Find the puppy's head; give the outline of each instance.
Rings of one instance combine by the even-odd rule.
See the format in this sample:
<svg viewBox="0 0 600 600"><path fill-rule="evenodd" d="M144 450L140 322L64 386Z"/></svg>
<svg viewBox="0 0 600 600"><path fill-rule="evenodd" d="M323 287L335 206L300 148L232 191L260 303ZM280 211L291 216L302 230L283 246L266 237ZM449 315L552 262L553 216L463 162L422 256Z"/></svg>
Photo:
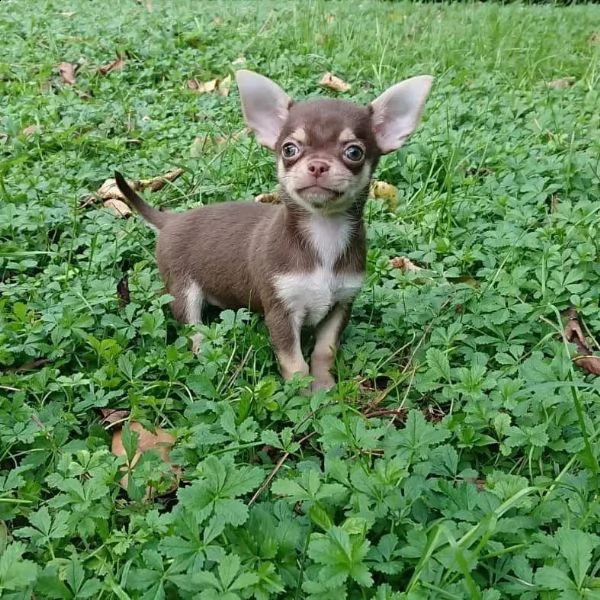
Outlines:
<svg viewBox="0 0 600 600"><path fill-rule="evenodd" d="M279 182L288 200L311 212L326 214L343 213L359 202L364 202L370 179L381 155L398 149L418 125L422 109L431 86L432 78L428 76L415 77L394 85L366 107L344 101L331 99L319 99L295 103L279 86L269 79L250 71L240 70L236 74L244 116L249 127L255 132L258 142L274 151L277 156Z"/></svg>

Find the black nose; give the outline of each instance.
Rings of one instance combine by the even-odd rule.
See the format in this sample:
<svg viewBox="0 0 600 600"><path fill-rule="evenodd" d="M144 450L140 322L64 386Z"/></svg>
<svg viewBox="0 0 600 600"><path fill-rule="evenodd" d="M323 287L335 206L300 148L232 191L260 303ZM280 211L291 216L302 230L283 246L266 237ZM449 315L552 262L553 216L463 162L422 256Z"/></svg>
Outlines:
<svg viewBox="0 0 600 600"><path fill-rule="evenodd" d="M327 162L320 160L314 160L309 162L307 167L310 174L316 177L318 177L329 170L330 166Z"/></svg>

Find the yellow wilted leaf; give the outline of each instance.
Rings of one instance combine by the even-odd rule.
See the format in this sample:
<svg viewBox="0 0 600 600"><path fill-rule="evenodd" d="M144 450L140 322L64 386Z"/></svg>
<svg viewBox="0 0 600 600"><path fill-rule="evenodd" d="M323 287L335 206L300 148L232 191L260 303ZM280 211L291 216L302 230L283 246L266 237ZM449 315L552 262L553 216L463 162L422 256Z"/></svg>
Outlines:
<svg viewBox="0 0 600 600"><path fill-rule="evenodd" d="M260 203L266 203L277 204L281 203L280 195L276 192L269 192L267 193L262 193L255 197L255 202Z"/></svg>
<svg viewBox="0 0 600 600"><path fill-rule="evenodd" d="M339 92L343 92L347 91L351 89L351 85L329 72L325 73L320 81L320 85Z"/></svg>
<svg viewBox="0 0 600 600"><path fill-rule="evenodd" d="M375 180L371 182L370 190L370 194L372 198L386 200L389 209L392 213L396 210L398 201L397 197L398 193L398 189L394 186L388 183L381 181Z"/></svg>
<svg viewBox="0 0 600 600"><path fill-rule="evenodd" d="M422 269L416 265L407 257L395 257L390 260L390 265L394 268L396 268L406 272L411 272L416 273L421 271Z"/></svg>
<svg viewBox="0 0 600 600"><path fill-rule="evenodd" d="M572 86L576 81L575 77L565 77L559 79L548 82L546 84L547 87L556 90L565 89Z"/></svg>
<svg viewBox="0 0 600 600"><path fill-rule="evenodd" d="M177 441L175 437L158 427L156 428L154 433L147 430L139 423L134 421L130 421L129 426L130 430L138 434L137 448L133 457L126 467L122 467L124 471L132 469L137 463L142 454L147 451L156 450L163 461L170 464L169 449ZM122 430L118 429L113 432L111 451L117 456L126 456L126 452L122 440ZM180 470L177 466L172 465L173 472L175 473L175 480L169 491L176 488L179 482ZM120 484L127 489L128 477L126 473L120 480ZM155 491L147 487L146 494L147 498Z"/></svg>
<svg viewBox="0 0 600 600"><path fill-rule="evenodd" d="M191 79L187 81L188 88L195 91L200 94L203 93L216 93L222 96L228 96L231 85L231 76L228 75L222 79L215 79L205 82L200 82L195 79Z"/></svg>

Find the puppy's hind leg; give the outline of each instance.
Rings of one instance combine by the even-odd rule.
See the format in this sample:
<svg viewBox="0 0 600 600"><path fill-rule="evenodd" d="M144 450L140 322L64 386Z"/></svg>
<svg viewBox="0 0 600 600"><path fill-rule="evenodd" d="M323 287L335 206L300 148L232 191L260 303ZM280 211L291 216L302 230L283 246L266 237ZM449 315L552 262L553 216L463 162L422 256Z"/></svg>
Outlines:
<svg viewBox="0 0 600 600"><path fill-rule="evenodd" d="M173 295L175 299L172 304L172 308L175 318L181 322L193 325L198 325L202 323L202 312L205 302L205 295L199 285L194 281L188 281L183 285ZM200 350L200 346L203 338L202 334L198 332L192 336L192 350L196 355Z"/></svg>

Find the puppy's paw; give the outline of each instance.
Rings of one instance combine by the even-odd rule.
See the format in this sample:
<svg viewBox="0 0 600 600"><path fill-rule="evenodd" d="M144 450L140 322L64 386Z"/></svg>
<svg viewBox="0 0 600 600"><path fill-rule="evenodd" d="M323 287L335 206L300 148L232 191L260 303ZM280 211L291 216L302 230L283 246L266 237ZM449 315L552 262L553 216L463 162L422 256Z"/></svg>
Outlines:
<svg viewBox="0 0 600 600"><path fill-rule="evenodd" d="M324 390L328 391L334 387L336 383L334 378L329 374L326 376L321 376L315 379L312 385L312 391L315 392L319 390Z"/></svg>
<svg viewBox="0 0 600 600"><path fill-rule="evenodd" d="M201 344L203 339L203 335L200 333L196 333L191 337L192 345L192 352L197 355L201 353Z"/></svg>

